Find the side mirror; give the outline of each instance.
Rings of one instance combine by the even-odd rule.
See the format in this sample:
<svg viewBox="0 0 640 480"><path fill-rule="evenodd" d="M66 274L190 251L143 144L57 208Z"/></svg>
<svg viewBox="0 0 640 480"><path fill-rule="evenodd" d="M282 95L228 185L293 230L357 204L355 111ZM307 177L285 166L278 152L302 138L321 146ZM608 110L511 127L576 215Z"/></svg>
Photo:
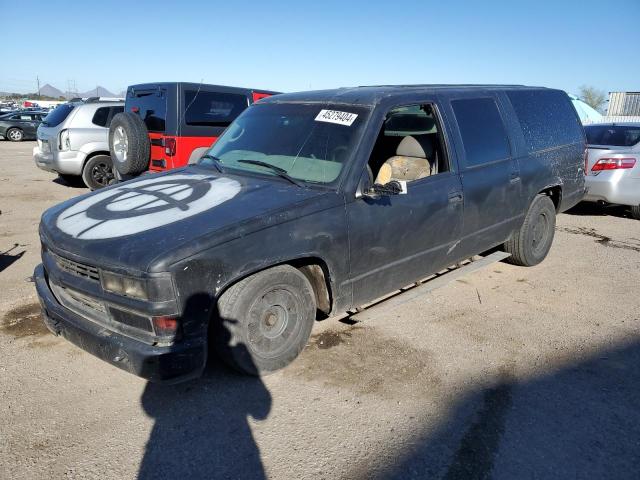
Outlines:
<svg viewBox="0 0 640 480"><path fill-rule="evenodd" d="M401 181L393 180L383 185L379 184L373 184L366 193L367 195L372 196L389 196L403 194L407 194L407 188L406 181Z"/></svg>

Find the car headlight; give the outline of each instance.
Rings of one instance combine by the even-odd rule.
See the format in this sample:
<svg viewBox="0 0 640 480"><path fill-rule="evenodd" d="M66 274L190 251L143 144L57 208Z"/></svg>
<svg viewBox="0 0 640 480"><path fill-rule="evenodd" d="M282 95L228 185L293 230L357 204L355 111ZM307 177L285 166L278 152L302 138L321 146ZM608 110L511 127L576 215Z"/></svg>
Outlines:
<svg viewBox="0 0 640 480"><path fill-rule="evenodd" d="M104 290L112 293L142 300L161 301L166 301L175 299L172 280L170 275L144 279L127 276L114 273L102 270L101 273L101 283Z"/></svg>
<svg viewBox="0 0 640 480"><path fill-rule="evenodd" d="M71 149L70 142L70 137L69 132L66 128L60 132L59 137L59 150L62 151L66 151Z"/></svg>

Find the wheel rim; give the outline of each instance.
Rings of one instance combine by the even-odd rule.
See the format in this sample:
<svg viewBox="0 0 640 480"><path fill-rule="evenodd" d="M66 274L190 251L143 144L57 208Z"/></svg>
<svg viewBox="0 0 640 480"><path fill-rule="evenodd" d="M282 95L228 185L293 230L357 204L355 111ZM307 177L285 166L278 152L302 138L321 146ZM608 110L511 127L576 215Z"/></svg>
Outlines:
<svg viewBox="0 0 640 480"><path fill-rule="evenodd" d="M538 255L543 252L547 242L546 241L548 234L550 226L550 221L546 213L540 213L537 217L535 222L532 227L532 249L534 254Z"/></svg>
<svg viewBox="0 0 640 480"><path fill-rule="evenodd" d="M252 305L249 314L249 320L247 325L248 335L248 342L250 349L263 358L277 357L291 345L291 340L295 339L301 327L300 317L303 310L295 296L287 288L273 288L267 292Z"/></svg>
<svg viewBox="0 0 640 480"><path fill-rule="evenodd" d="M91 176L94 182L102 186L106 186L109 185L109 182L114 179L114 175L111 166L104 162L99 162L92 167L91 172Z"/></svg>
<svg viewBox="0 0 640 480"><path fill-rule="evenodd" d="M127 160L128 152L128 139L127 135L122 126L118 126L114 131L113 140L113 148L116 160L121 163L123 163Z"/></svg>
<svg viewBox="0 0 640 480"><path fill-rule="evenodd" d="M12 130L9 132L9 136L11 140L20 140L22 137L22 135L20 131L18 130Z"/></svg>

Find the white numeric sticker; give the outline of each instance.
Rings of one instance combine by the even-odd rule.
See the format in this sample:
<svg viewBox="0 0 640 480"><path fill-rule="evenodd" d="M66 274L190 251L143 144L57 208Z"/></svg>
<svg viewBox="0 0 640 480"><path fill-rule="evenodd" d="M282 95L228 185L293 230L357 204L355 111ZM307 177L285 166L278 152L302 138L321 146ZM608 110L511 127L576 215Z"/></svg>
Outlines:
<svg viewBox="0 0 640 480"><path fill-rule="evenodd" d="M356 119L358 115L353 113L346 112L340 111L328 110L322 109L316 117L314 121L318 121L337 124L347 126L351 126Z"/></svg>

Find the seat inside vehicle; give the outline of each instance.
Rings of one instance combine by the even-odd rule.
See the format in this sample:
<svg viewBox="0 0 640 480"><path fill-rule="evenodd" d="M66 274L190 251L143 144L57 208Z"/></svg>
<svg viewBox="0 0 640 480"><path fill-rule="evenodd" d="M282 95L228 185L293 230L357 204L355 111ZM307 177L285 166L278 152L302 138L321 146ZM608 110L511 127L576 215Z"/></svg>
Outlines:
<svg viewBox="0 0 640 480"><path fill-rule="evenodd" d="M369 160L368 166L371 170L375 179L374 183L385 184L392 180L403 180L409 182L417 180L449 170L444 154L440 132L432 105L412 105L393 109L388 113Z"/></svg>

